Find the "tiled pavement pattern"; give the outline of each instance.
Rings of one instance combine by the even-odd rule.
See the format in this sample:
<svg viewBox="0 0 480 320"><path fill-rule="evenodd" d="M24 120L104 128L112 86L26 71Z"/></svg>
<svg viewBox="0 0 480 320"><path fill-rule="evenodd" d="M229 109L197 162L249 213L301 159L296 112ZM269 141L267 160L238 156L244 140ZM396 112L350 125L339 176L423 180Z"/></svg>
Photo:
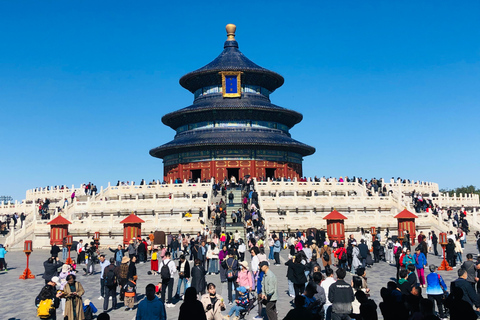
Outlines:
<svg viewBox="0 0 480 320"><path fill-rule="evenodd" d="M43 263L49 255L47 250L36 250L31 254L30 268L37 277L33 280L18 280L25 268L26 260L24 253L20 251L9 252L6 257L10 270L6 272L0 272L0 320L15 320L19 319L23 320L36 319L36 309L34 305L34 300L44 284L44 280L41 277L43 270ZM368 283L371 290L372 297L378 305L381 300L380 295L380 290L395 274L395 268L382 261L367 270ZM291 298L286 295L287 285L285 266L272 266L271 270L276 274L278 280L279 300L277 304L279 319L282 319L291 308ZM78 276L77 280L81 282L86 292L83 299L90 299L99 310L103 310L103 300L98 300L99 294L99 273L92 276ZM145 291L145 286L149 283L158 283L160 276L146 275L151 263L137 264L137 271L139 276L137 292L142 299ZM111 318L121 320L126 319L130 320L135 318L135 311L124 311L124 307L110 311ZM221 286L218 275L207 275L207 282L214 282L217 286L217 291L226 299L226 286ZM168 319L178 319L179 307L183 301L178 301L173 308L167 308ZM452 272L440 272L448 285L457 277L456 268ZM478 253L474 244L467 244L464 253ZM428 255L428 263L440 264L440 258ZM287 258L287 252L282 250L281 259L284 263ZM57 312L58 319L63 319L60 308ZM351 277L348 273L346 281L350 281ZM177 282L175 278L174 293L175 293ZM382 319L381 314L378 309L379 319ZM77 269L81 270L84 265L80 265ZM106 252L108 258L113 254ZM255 315L251 315L246 318L251 319ZM227 304L227 311L231 308ZM98 264L95 270L99 270ZM123 302L118 305L123 306Z"/></svg>

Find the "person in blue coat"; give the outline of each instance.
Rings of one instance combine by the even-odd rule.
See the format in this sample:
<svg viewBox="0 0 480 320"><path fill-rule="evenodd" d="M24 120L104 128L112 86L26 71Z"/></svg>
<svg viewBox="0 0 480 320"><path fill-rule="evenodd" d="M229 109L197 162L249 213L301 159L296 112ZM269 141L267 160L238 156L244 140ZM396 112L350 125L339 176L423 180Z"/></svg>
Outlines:
<svg viewBox="0 0 480 320"><path fill-rule="evenodd" d="M442 320L445 316L443 305L443 295L445 290L446 292L447 287L443 279L439 274L435 272L437 268L434 264L429 265L430 274L426 277L427 283L427 287L426 291L428 299L432 301L436 301L439 315Z"/></svg>
<svg viewBox="0 0 480 320"><path fill-rule="evenodd" d="M418 277L420 284L422 287L426 287L424 272L424 268L427 267L427 259L425 255L421 252L420 247L417 247L414 256L414 262L417 272Z"/></svg>

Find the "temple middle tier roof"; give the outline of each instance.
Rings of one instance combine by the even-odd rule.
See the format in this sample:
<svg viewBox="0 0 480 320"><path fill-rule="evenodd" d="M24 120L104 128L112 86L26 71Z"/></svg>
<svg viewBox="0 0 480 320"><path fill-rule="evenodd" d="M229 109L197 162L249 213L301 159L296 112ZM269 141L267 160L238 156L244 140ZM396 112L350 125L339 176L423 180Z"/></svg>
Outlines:
<svg viewBox="0 0 480 320"><path fill-rule="evenodd" d="M167 114L162 117L162 122L174 129L186 124L194 122L222 120L241 120L245 119L269 121L275 121L284 124L290 128L301 121L303 118L302 114L270 103L269 99L257 94L242 93L242 99L223 99L221 94L211 94L207 97L201 99L197 99L194 104L184 108Z"/></svg>

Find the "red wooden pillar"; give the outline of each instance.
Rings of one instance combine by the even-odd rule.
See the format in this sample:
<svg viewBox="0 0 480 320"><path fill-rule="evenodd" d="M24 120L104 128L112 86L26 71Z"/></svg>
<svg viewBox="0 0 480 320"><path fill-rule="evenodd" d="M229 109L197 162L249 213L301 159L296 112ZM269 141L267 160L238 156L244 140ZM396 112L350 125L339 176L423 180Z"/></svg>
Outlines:
<svg viewBox="0 0 480 320"><path fill-rule="evenodd" d="M50 245L57 244L57 245L61 245L63 241L63 238L66 238L68 234L68 224L72 223L60 215L48 223L47 224L51 226L50 237Z"/></svg>
<svg viewBox="0 0 480 320"><path fill-rule="evenodd" d="M333 210L333 211L323 218L323 219L327 220L327 234L330 241L334 241L336 240L339 244L341 241L345 241L345 233L344 220L348 219L347 218L336 210Z"/></svg>

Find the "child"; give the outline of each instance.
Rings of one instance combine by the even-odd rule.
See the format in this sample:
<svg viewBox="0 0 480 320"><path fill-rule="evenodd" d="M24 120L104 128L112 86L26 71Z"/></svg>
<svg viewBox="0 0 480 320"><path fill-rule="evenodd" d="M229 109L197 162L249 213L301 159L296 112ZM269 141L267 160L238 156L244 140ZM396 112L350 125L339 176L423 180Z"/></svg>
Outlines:
<svg viewBox="0 0 480 320"><path fill-rule="evenodd" d="M151 270L153 275L157 275L158 273L158 250L156 247L153 251L153 252L151 255Z"/></svg>
<svg viewBox="0 0 480 320"><path fill-rule="evenodd" d="M84 312L85 320L90 320L94 319L94 315L92 315L98 311L97 309L92 302L88 299L86 299L83 303L83 308Z"/></svg>
<svg viewBox="0 0 480 320"><path fill-rule="evenodd" d="M160 281L155 287L156 293L158 295L160 295L161 294L162 284Z"/></svg>
<svg viewBox="0 0 480 320"><path fill-rule="evenodd" d="M245 287L242 286L237 289L238 293L238 296L236 300L235 299L236 305L231 308L227 317L227 319L231 319L230 318L233 314L235 311L235 318L232 318L237 320L239 318L240 312L246 309L248 305L249 301L247 291Z"/></svg>
<svg viewBox="0 0 480 320"><path fill-rule="evenodd" d="M133 309L135 301L136 291L136 282L131 278L129 278L128 281L124 287L125 294L124 303L126 307L125 311L129 311L129 310Z"/></svg>

